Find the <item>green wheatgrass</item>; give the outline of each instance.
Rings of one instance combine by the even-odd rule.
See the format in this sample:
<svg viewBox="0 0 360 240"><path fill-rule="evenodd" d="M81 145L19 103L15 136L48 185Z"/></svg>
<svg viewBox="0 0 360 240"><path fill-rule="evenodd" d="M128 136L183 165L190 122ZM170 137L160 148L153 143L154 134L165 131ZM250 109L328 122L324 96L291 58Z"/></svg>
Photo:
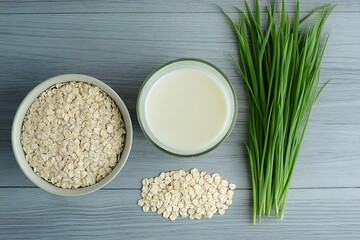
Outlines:
<svg viewBox="0 0 360 240"><path fill-rule="evenodd" d="M285 9L285 5L283 0L279 21L276 20L275 11L276 5L267 7L267 18L268 24L265 32L261 29L260 6L256 0L254 14L246 1L246 13L235 7L240 15L240 21L234 21L224 12L236 35L239 53L239 63L233 60L247 87L249 99L249 139L245 142L248 153L252 177L253 205L253 223L261 222L261 215L271 215L272 211L277 218L283 218L291 178L312 108L325 85L319 89L319 76L320 66L329 35L322 41L322 30L326 20L335 6L328 4L319 7L304 17L300 19L299 1L297 1L295 15L292 22ZM312 16L316 20L310 22L308 18Z"/></svg>

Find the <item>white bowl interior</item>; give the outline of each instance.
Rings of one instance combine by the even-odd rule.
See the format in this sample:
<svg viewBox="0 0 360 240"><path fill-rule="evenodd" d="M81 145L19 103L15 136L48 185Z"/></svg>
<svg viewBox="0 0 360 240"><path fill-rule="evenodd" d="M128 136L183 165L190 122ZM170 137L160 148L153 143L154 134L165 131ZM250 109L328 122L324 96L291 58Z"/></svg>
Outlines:
<svg viewBox="0 0 360 240"><path fill-rule="evenodd" d="M95 191L103 187L112 181L121 170L125 164L130 153L132 144L133 134L132 124L130 115L124 103L114 90L104 83L97 79L89 76L78 74L67 74L65 75L56 76L41 83L37 86L24 98L17 111L13 121L11 137L12 139L12 146L14 154L19 166L27 177L36 185L44 190L57 195L68 196L77 196L87 194ZM64 189L56 186L48 182L37 175L35 173L26 160L20 139L23 121L28 109L36 98L44 91L55 84L66 82L72 82L72 81L89 83L98 87L107 93L115 102L119 108L125 125L126 132L125 145L117 164L111 172L104 178L95 184L87 187L75 189Z"/></svg>

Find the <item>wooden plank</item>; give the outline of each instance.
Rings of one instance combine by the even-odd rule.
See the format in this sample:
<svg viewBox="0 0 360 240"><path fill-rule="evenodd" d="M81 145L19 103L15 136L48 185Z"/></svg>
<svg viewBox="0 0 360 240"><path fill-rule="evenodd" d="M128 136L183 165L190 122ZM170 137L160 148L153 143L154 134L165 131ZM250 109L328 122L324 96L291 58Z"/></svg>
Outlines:
<svg viewBox="0 0 360 240"><path fill-rule="evenodd" d="M196 15L184 13L155 14L128 14L124 15L114 14L88 14L84 16L76 14L34 15L0 15L0 49L3 67L1 79L12 78L12 82L22 78L22 72L14 72L13 67L19 64L28 68L26 74L33 74L48 71L48 75L44 74L44 78L62 72L70 71L85 72L94 72L106 79L106 74L114 73L118 74L117 79L123 77L130 81L142 81L151 70L169 60L181 57L196 57L206 59L218 65L232 78L238 76L230 60L228 53L236 54L236 46L231 30L223 16L219 13L208 13ZM332 33L324 60L323 71L325 79L329 76L333 79L342 79L338 83L358 83L357 76L360 72L359 68L360 58L356 53L359 49L358 41L360 34L347 22L357 22L360 17L360 13L348 13L345 21L342 13L335 12L330 18L326 26L326 31L331 29ZM45 67L42 62L48 63Z"/></svg>
<svg viewBox="0 0 360 240"><path fill-rule="evenodd" d="M236 41L232 36L232 31L224 15L220 12L196 14L190 13L127 13L119 14L115 13L105 14L90 13L85 15L79 14L30 14L0 15L1 25L1 34L8 37L2 39L3 43L22 46L21 40L28 40L27 43L33 47L37 47L41 46L51 48L60 40L62 41L64 46L71 41L80 41L85 44L89 44L95 40L101 40L105 41L103 45L98 47L104 47L111 39L113 44L120 40L136 45L140 42L147 42L151 41L162 42L165 47L172 47L173 42L182 42L179 47L184 47L185 43L189 48L193 47L187 42L194 43L198 42L205 43L211 43L220 45L224 43L232 43ZM343 17L344 13L335 11L331 14L325 27L325 31L332 30L334 36L330 39L334 39L329 43L346 45L351 44L355 45L356 41L356 37L360 34L347 22L356 22L360 13L360 11L347 13L347 19ZM36 41L28 41L32 38L44 38L48 43L44 45ZM12 38L14 41L8 43L6 38ZM236 19L240 14L231 14ZM349 34L355 34L352 38L348 38ZM262 12L261 16L265 18L266 14ZM81 49L87 49L85 45Z"/></svg>
<svg viewBox="0 0 360 240"><path fill-rule="evenodd" d="M165 0L159 1L148 1L144 0L136 1L124 1L102 0L104 1L89 0L83 1L79 0L73 1L69 0L65 1L41 1L27 0L13 1L9 0L0 2L0 11L7 14L32 13L40 14L47 13L142 13L146 12L155 13L182 12L180 13L189 12L199 13L210 12L217 12L216 4L227 7L232 11L235 11L229 6L237 6L244 8L244 1L233 0L227 1L196 0L174 1L170 2ZM355 0L345 1L339 1L316 0L312 1L301 1L301 9L305 11L309 11L322 4L329 3L339 4L336 11L347 12L359 11L360 7L359 2ZM291 1L286 1L287 10L294 11L296 0ZM274 2L271 0L262 0L260 5L264 7ZM276 2L279 7L281 4L281 0L277 0Z"/></svg>
<svg viewBox="0 0 360 240"><path fill-rule="evenodd" d="M244 2L232 0L227 2L219 1L189 1L173 2L170 4L166 1L137 1L136 3L131 1L113 1L109 0L103 1L101 3L95 0L79 1L66 1L61 3L57 1L39 1L24 0L20 1L4 1L0 2L5 6L0 10L6 14L11 14L34 13L38 14L49 13L126 13L138 13L149 12L153 13L174 12L192 12L196 13L213 12L217 12L216 4L228 6L238 6L244 8ZM339 4L338 11L353 11L359 7L358 2L354 0ZM305 1L301 3L302 9L307 10L313 9L317 5L328 3L330 1L321 0L317 0L310 3ZM287 1L287 8L291 11L294 9L295 1ZM274 2L267 0L265 1L261 1L264 6ZM278 0L277 2L278 6L282 2ZM339 1L332 1L332 3L336 3Z"/></svg>
<svg viewBox="0 0 360 240"><path fill-rule="evenodd" d="M252 239L340 239L356 239L360 238L360 224L358 220L359 213L360 189L302 189L290 191L285 218L283 221L265 217L261 225L251 225L251 192L247 190L239 190L235 192L233 204L223 216L215 215L211 220L203 219L199 220L179 219L173 222L166 220L154 213L143 213L136 203L140 193L135 190L102 190L87 196L79 197L59 197L48 194L38 189L0 189L0 198L2 203L0 207L0 239L7 239L146 239Z"/></svg>

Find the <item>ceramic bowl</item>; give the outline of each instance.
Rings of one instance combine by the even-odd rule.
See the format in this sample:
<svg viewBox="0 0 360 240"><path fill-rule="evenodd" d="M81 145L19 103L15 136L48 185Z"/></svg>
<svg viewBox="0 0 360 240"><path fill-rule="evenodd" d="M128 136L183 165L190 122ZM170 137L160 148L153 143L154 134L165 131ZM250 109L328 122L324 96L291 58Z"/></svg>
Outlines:
<svg viewBox="0 0 360 240"><path fill-rule="evenodd" d="M13 151L17 162L23 172L28 178L31 181L36 185L44 190L53 194L64 196L76 196L88 194L97 190L103 187L112 181L119 173L125 164L130 153L131 147L132 146L133 132L131 119L127 108L122 100L114 90L100 80L89 76L77 74L67 74L65 75L55 76L41 83L29 92L20 105L13 120L12 130L11 134ZM30 106L37 97L44 91L57 83L72 82L74 81L79 82L85 82L98 87L108 94L115 102L119 108L123 118L126 130L125 145L117 164L111 172L104 178L95 184L90 186L74 189L63 189L52 184L35 174L35 173L25 158L25 154L20 139L22 128L24 118Z"/></svg>

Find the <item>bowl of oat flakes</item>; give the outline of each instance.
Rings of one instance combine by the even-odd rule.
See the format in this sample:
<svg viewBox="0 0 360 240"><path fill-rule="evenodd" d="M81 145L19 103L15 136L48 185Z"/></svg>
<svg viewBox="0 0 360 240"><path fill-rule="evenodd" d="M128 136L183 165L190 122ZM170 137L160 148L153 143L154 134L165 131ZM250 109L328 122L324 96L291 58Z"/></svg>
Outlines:
<svg viewBox="0 0 360 240"><path fill-rule="evenodd" d="M67 74L51 78L36 86L24 99L17 110L12 127L12 145L14 154L19 166L28 178L39 187L53 194L65 196L76 196L91 193L103 187L112 181L122 169L130 153L133 135L132 124L130 115L124 103L114 90L101 81L89 76L77 74Z"/></svg>

